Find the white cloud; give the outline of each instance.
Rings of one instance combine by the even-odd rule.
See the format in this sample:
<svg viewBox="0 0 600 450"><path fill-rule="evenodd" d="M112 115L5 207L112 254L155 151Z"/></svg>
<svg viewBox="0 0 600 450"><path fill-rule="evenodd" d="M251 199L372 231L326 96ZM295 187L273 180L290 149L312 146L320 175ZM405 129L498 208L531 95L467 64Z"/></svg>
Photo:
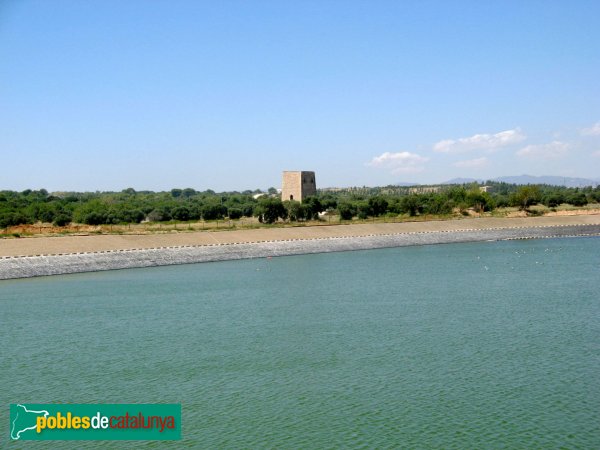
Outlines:
<svg viewBox="0 0 600 450"><path fill-rule="evenodd" d="M477 134L470 137L460 138L456 140L450 139L439 141L433 147L434 151L444 153L459 153L477 150L493 150L523 141L526 137L518 127L514 129L504 131L494 134Z"/></svg>
<svg viewBox="0 0 600 450"><path fill-rule="evenodd" d="M453 163L453 166L460 168L481 168L486 166L489 164L489 160L485 157L460 161Z"/></svg>
<svg viewBox="0 0 600 450"><path fill-rule="evenodd" d="M423 166L429 159L429 158L405 151L406 152L397 152L395 153L385 152L380 155L373 158L367 165L373 167L386 169L390 170L392 174L409 173L421 172L424 168Z"/></svg>
<svg viewBox="0 0 600 450"><path fill-rule="evenodd" d="M600 121L593 125L589 128L582 129L581 132L582 135L595 136L600 136Z"/></svg>
<svg viewBox="0 0 600 450"><path fill-rule="evenodd" d="M560 141L554 141L548 144L530 145L523 148L516 153L518 157L526 157L534 159L557 159L567 154L570 148L570 144Z"/></svg>

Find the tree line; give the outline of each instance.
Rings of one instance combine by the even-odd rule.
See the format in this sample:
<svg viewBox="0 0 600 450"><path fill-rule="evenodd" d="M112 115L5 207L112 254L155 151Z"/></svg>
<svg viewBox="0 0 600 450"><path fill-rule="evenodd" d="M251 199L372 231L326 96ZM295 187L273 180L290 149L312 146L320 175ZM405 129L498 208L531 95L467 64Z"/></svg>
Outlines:
<svg viewBox="0 0 600 450"><path fill-rule="evenodd" d="M461 212L468 215L468 210L479 212L491 211L499 207L514 206L526 210L539 203L551 208L565 203L577 206L600 202L600 187L576 188L542 185L517 186L505 183L489 182L489 192L483 192L477 184L442 186L435 192L412 193L408 188L392 186L377 188L351 188L332 191L320 191L317 196L310 197L301 203L294 201L281 201L273 187L259 199L253 196L261 191L227 192L219 193L209 190L200 192L191 188L176 189L166 192L136 191L131 188L119 192L51 193L45 190L0 191L0 228L40 222L63 226L73 222L92 225L139 223L143 221L155 222L236 219L244 217L256 217L262 223L273 223L279 220L302 221L318 219L320 213L328 212L339 216L341 220L364 219L370 217L406 215L415 216L424 214L443 216Z"/></svg>

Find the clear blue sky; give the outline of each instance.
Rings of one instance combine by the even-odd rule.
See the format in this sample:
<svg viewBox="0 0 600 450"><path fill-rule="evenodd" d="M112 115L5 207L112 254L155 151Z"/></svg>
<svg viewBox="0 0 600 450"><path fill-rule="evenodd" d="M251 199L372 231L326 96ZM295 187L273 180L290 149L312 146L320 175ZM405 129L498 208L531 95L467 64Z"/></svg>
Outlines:
<svg viewBox="0 0 600 450"><path fill-rule="evenodd" d="M279 186L281 170L316 170L318 186L381 185L399 182L435 183L456 177L486 178L520 174L600 177L600 1L353 1L329 0L257 1L0 0L0 189L97 190L194 188L200 190L239 190Z"/></svg>

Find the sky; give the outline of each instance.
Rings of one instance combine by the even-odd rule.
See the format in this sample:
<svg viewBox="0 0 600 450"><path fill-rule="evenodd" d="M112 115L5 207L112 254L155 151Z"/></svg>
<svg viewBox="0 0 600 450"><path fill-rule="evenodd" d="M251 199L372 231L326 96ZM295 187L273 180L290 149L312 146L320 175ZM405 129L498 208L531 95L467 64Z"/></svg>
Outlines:
<svg viewBox="0 0 600 450"><path fill-rule="evenodd" d="M290 1L80 0L0 0L0 190L46 189L50 191L169 190L174 187L221 191L280 187L282 170L315 170L318 187L379 186L404 182L431 184L458 177L485 179L510 175L552 175L600 179L600 1L562 1L294 0Z"/></svg>

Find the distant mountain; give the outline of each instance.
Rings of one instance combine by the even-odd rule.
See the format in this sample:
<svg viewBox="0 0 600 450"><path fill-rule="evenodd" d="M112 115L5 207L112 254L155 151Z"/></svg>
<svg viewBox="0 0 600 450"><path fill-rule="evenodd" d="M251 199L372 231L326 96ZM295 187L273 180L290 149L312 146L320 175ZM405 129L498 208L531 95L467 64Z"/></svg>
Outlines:
<svg viewBox="0 0 600 450"><path fill-rule="evenodd" d="M597 186L600 182L597 180L573 177L549 176L540 176L522 175L520 176L506 176L493 179L493 181L504 182L506 183L523 185L530 184L544 184L571 187Z"/></svg>
<svg viewBox="0 0 600 450"><path fill-rule="evenodd" d="M484 181L483 180L479 180L472 178L456 178L440 183L444 185L449 184L467 184L475 182L479 183L483 183Z"/></svg>
<svg viewBox="0 0 600 450"><path fill-rule="evenodd" d="M597 186L600 185L600 179L591 179L572 177L550 176L541 176L522 175L518 176L506 176L490 179L490 181L503 182L511 184L523 185L532 184L543 184L560 186L573 187ZM479 183L483 183L486 181L482 179L466 178L455 178L441 183L442 185L453 184L467 184L475 182Z"/></svg>

